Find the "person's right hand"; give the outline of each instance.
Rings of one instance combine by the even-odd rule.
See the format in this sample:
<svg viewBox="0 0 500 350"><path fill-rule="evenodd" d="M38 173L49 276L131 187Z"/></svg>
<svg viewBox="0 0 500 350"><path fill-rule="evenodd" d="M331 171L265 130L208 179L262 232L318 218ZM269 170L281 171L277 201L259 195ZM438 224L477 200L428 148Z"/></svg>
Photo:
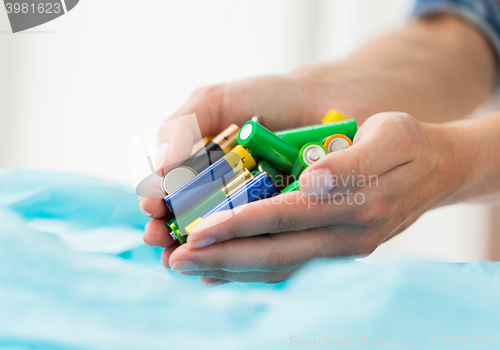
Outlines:
<svg viewBox="0 0 500 350"><path fill-rule="evenodd" d="M176 162L188 157L198 131L193 129L199 127L202 136L216 135L232 123L240 126L256 115L264 117L267 129L278 130L320 123L321 119L328 110L334 108L339 110L349 117L351 108L343 97L339 102L329 85L318 80L306 78L298 72L287 76L265 76L199 89L192 95L185 105L163 124L158 135L158 154L155 166L158 175L162 176ZM146 215L154 219L146 227L144 239L148 245L166 247L173 250L175 246L166 223L169 219L166 208L161 198L149 198L139 197L140 210ZM194 113L196 114L197 126L176 123L179 118Z"/></svg>

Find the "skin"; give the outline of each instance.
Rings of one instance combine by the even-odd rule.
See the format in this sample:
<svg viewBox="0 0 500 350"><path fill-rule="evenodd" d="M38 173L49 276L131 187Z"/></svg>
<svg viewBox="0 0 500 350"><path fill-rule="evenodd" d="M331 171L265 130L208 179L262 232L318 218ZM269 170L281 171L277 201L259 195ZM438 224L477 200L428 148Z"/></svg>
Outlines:
<svg viewBox="0 0 500 350"><path fill-rule="evenodd" d="M373 41L342 62L301 68L285 76L267 76L204 88L197 91L172 119L196 112L202 136L215 134L231 123L241 125L254 115L264 116L269 129L276 130L318 123L326 111L333 107L362 124L351 148L330 154L307 169L300 178L300 191L240 206L236 211L245 213L229 218L227 212L218 213L202 221L189 236L187 244L179 246L173 241L165 224L169 218L161 199L140 197L142 211L154 219L146 225L144 239L147 244L164 248L161 264L187 276L199 276L202 285L217 286L228 281L273 283L287 279L302 265L315 258L371 254L378 245L404 230L427 210L500 191L500 137L500 113L473 120L452 121L466 115L487 98L495 84L496 70L495 57L486 39L472 26L452 16L436 16L415 21L406 28ZM183 146L192 140L190 129L172 133L172 127L165 126L159 133L159 143ZM160 176L172 165L167 162L178 150L169 146L157 161ZM356 183L341 181L355 176ZM358 182L363 177L373 182Z"/></svg>

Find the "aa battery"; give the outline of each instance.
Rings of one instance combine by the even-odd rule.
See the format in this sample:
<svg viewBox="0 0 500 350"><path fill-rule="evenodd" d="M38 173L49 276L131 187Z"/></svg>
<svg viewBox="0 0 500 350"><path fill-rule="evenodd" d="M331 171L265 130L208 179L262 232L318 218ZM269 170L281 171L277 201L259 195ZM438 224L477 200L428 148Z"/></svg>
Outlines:
<svg viewBox="0 0 500 350"><path fill-rule="evenodd" d="M202 171L224 156L225 153L237 145L237 139L240 128L237 125L233 124L227 128L202 147L190 157L183 162L180 166L189 167L198 173Z"/></svg>
<svg viewBox="0 0 500 350"><path fill-rule="evenodd" d="M259 116L255 116L251 118L251 120L265 127L266 127L265 121L263 117Z"/></svg>
<svg viewBox="0 0 500 350"><path fill-rule="evenodd" d="M186 234L185 227L206 212L225 199L243 185L251 180L253 176L246 168L245 171L226 186L220 189L216 188L174 218L167 222L167 226L171 229L171 236L182 244L185 243L185 238Z"/></svg>
<svg viewBox="0 0 500 350"><path fill-rule="evenodd" d="M168 221L166 225L171 229L170 234L174 241L178 241L181 245L186 243L186 236L182 234L182 233L178 226L176 219L175 218Z"/></svg>
<svg viewBox="0 0 500 350"><path fill-rule="evenodd" d="M298 155L299 150L282 139L276 136L275 134L254 121L249 121L243 125L238 136L238 143L254 151L261 157L275 166L279 169L289 174Z"/></svg>
<svg viewBox="0 0 500 350"><path fill-rule="evenodd" d="M310 142L302 147L292 170L292 176L297 180L301 173L308 167L316 162L327 154L326 148L322 145L316 142Z"/></svg>
<svg viewBox="0 0 500 350"><path fill-rule="evenodd" d="M214 136L207 136L203 138L202 141L203 145L205 145L214 139Z"/></svg>
<svg viewBox="0 0 500 350"><path fill-rule="evenodd" d="M229 210L241 205L271 197L279 193L279 191L276 187L271 177L266 173L261 173L245 184L224 200L188 225L185 229L188 234L192 231L195 226L199 224L202 220L215 213L225 210Z"/></svg>
<svg viewBox="0 0 500 350"><path fill-rule="evenodd" d="M297 180L295 181L287 187L281 191L281 195L282 194L290 192L298 191L299 189L299 180Z"/></svg>
<svg viewBox="0 0 500 350"><path fill-rule="evenodd" d="M217 187L224 187L236 176L242 173L245 169L252 170L257 164L243 146L238 145L223 157L213 164L209 166L190 180L184 184L175 191L164 198L164 202L171 213L178 215L201 198Z"/></svg>
<svg viewBox="0 0 500 350"><path fill-rule="evenodd" d="M331 109L323 118L320 122L324 124L331 123L347 120L347 118L337 110Z"/></svg>
<svg viewBox="0 0 500 350"><path fill-rule="evenodd" d="M204 146L214 139L214 136L207 136L205 137L204 137L193 145L193 150L194 154L196 152Z"/></svg>
<svg viewBox="0 0 500 350"><path fill-rule="evenodd" d="M330 153L350 147L352 145L352 141L347 136L340 134L335 134L324 139L322 143L323 146L327 149L328 153Z"/></svg>
<svg viewBox="0 0 500 350"><path fill-rule="evenodd" d="M319 124L292 129L278 131L274 134L288 143L299 149L308 142L320 142L330 135L338 134L342 134L352 139L353 139L357 131L357 125L355 119L350 119L348 120L325 124Z"/></svg>
<svg viewBox="0 0 500 350"><path fill-rule="evenodd" d="M167 195L173 192L196 175L211 165L224 156L227 151L236 146L239 129L238 125L232 124L214 138L205 142L206 138L203 139L204 143L200 149L187 159L178 167L171 169L163 178L161 184L161 188L164 192Z"/></svg>
<svg viewBox="0 0 500 350"><path fill-rule="evenodd" d="M272 165L269 163L265 161L260 161L257 166L259 173L261 173L266 172L273 180L276 186L281 189L281 188L285 187L286 179L285 175L284 175Z"/></svg>
<svg viewBox="0 0 500 350"><path fill-rule="evenodd" d="M249 148L246 148L246 149L250 154L254 160L255 160L256 164L260 163L263 159L253 150Z"/></svg>

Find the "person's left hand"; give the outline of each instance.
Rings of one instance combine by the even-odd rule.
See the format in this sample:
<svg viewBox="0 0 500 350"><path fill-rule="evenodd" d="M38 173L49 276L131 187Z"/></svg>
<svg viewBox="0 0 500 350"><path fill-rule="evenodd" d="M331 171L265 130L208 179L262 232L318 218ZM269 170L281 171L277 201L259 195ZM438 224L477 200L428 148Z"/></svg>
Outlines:
<svg viewBox="0 0 500 350"><path fill-rule="evenodd" d="M448 135L446 126L421 123L406 114L398 113L382 113L369 118L360 128L350 148L329 154L306 170L300 178L300 191L284 194L276 197L247 204L236 209L237 215L231 217L230 211L217 213L202 221L188 237L187 244L180 246L170 246L162 253L162 263L181 274L202 277L201 282L205 285L217 285L229 281L274 283L288 279L295 270L312 259L321 257L362 256L370 254L383 242L404 230L428 209L439 206L459 185L458 172L449 165L449 148L446 142ZM167 228L157 226L155 231L158 237L169 239Z"/></svg>

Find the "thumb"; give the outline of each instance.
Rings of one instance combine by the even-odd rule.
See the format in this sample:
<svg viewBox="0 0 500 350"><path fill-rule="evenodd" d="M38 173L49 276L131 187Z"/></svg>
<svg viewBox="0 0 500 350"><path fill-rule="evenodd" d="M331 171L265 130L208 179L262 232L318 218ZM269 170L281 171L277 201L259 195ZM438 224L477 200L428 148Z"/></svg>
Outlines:
<svg viewBox="0 0 500 350"><path fill-rule="evenodd" d="M359 130L354 140L354 144L349 148L331 153L304 171L299 180L299 186L302 193L308 196L318 196L329 192L336 188L340 194L349 190L368 185L379 176L400 165L410 162L417 157L419 141L419 123L407 114L391 112L378 114L368 119Z"/></svg>
<svg viewBox="0 0 500 350"><path fill-rule="evenodd" d="M168 170L177 166L185 160L191 155L194 145L198 143L203 137L217 134L225 124L221 119L221 114L222 94L223 86L219 85L200 89L195 92L183 107L176 112L159 127L157 138L158 147L156 155L154 167L156 172L159 176L163 176Z"/></svg>

